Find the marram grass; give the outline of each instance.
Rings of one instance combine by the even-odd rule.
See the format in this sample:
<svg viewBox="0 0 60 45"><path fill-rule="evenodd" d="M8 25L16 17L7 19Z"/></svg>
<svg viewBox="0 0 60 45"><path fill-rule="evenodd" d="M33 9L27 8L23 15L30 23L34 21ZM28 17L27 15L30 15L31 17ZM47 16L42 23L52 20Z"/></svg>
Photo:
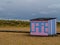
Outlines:
<svg viewBox="0 0 60 45"><path fill-rule="evenodd" d="M21 27L30 27L30 22L26 21L22 21L10 20L0 20L0 27L6 26L10 26ZM59 27L60 26L60 22L57 22L57 26Z"/></svg>

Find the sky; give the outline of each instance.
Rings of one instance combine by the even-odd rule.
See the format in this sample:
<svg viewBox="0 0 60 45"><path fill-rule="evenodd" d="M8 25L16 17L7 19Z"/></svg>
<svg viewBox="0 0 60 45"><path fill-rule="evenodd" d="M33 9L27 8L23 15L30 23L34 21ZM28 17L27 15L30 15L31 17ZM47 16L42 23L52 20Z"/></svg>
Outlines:
<svg viewBox="0 0 60 45"><path fill-rule="evenodd" d="M36 18L41 17L39 18L44 17L56 17L60 22L60 0L0 0L0 20L1 18L12 19L27 19Z"/></svg>

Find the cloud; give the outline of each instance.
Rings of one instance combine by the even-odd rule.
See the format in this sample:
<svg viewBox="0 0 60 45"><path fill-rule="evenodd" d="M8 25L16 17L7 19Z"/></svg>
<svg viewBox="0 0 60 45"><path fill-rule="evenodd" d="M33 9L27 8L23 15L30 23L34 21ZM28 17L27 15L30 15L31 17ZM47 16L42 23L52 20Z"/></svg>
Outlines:
<svg viewBox="0 0 60 45"><path fill-rule="evenodd" d="M56 9L60 9L60 4L51 4L53 5L49 5L48 8Z"/></svg>
<svg viewBox="0 0 60 45"><path fill-rule="evenodd" d="M45 11L41 11L40 14L47 14L49 13Z"/></svg>
<svg viewBox="0 0 60 45"><path fill-rule="evenodd" d="M58 11L57 10L53 10L47 11L49 10L46 11L45 9L44 11L40 11L40 14L50 14L55 13L55 15Z"/></svg>
<svg viewBox="0 0 60 45"><path fill-rule="evenodd" d="M0 6L0 11L3 11L5 9L1 7Z"/></svg>
<svg viewBox="0 0 60 45"><path fill-rule="evenodd" d="M36 14L37 13L32 13L32 16L35 16Z"/></svg>

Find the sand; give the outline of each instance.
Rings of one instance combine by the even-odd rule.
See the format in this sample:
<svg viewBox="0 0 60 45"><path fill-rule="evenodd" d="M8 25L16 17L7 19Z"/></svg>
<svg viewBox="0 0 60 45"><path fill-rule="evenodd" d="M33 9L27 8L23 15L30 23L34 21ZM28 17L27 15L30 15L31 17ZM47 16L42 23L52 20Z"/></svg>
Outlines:
<svg viewBox="0 0 60 45"><path fill-rule="evenodd" d="M23 33L25 32L29 32L30 30L30 28L28 27L23 27L25 28L21 27L0 27L0 30L4 30L15 31L23 31L21 32L0 32L0 45L60 45L60 35L56 36L51 37L53 36L49 37L38 37L34 36L36 37L30 36L29 37L29 33ZM60 32L60 27L58 27L57 30L57 32Z"/></svg>

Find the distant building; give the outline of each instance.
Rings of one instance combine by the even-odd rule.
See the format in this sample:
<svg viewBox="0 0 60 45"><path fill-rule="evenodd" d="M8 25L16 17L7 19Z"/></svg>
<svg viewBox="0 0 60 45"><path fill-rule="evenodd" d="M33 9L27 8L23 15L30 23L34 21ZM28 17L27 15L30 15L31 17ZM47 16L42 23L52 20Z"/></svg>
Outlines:
<svg viewBox="0 0 60 45"><path fill-rule="evenodd" d="M39 35L43 36L54 35L56 34L56 18L37 18L35 19L31 19L30 22L30 35Z"/></svg>

